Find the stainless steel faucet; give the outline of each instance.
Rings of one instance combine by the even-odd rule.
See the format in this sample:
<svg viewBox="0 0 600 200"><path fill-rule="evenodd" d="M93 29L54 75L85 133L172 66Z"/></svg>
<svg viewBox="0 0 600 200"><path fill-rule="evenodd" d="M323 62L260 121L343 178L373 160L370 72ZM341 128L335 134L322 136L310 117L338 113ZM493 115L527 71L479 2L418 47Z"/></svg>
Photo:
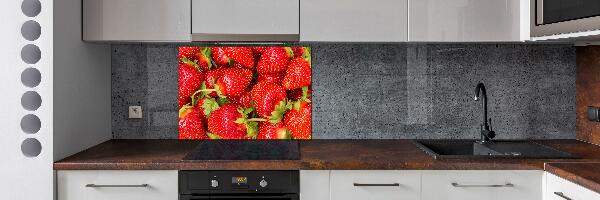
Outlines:
<svg viewBox="0 0 600 200"><path fill-rule="evenodd" d="M483 99L482 103L483 111L483 122L481 125L480 130L481 138L480 143L485 143L490 141L495 137L495 133L492 129L491 124L491 118L489 118L489 124L488 121L488 113L487 100L487 96L485 87L483 83L478 83L476 87L475 92L474 100L479 101L482 97ZM480 91L481 93L481 98L480 95Z"/></svg>

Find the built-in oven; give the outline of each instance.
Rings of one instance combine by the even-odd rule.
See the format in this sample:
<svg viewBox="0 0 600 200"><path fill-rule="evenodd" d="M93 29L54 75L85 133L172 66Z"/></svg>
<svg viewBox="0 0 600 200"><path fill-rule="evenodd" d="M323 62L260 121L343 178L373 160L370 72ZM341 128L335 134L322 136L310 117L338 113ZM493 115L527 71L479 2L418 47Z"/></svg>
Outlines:
<svg viewBox="0 0 600 200"><path fill-rule="evenodd" d="M532 22L531 35L534 37L547 36L596 30L600 30L600 0L532 0Z"/></svg>
<svg viewBox="0 0 600 200"><path fill-rule="evenodd" d="M253 200L299 200L299 171L179 171L179 200Z"/></svg>

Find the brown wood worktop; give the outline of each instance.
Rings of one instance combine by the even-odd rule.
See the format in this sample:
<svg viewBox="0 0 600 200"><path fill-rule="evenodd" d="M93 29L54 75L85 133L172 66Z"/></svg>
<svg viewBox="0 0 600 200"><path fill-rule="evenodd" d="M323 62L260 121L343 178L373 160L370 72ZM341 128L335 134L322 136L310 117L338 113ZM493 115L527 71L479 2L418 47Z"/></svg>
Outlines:
<svg viewBox="0 0 600 200"><path fill-rule="evenodd" d="M546 163L545 170L551 173L570 181L594 191L600 193L600 162L592 163L577 163L570 162L566 163Z"/></svg>
<svg viewBox="0 0 600 200"><path fill-rule="evenodd" d="M582 159L469 159L435 160L418 148L409 140L313 140L300 142L300 160L274 161L243 160L239 161L223 160L199 161L182 161L183 156L197 145L199 141L165 140L111 140L54 163L54 170L300 170L304 169L319 170L387 170L402 169L423 170L427 169L436 170L522 170L533 169L542 170L547 162L600 162L600 147L595 145L575 140L544 140L539 142L573 154Z"/></svg>

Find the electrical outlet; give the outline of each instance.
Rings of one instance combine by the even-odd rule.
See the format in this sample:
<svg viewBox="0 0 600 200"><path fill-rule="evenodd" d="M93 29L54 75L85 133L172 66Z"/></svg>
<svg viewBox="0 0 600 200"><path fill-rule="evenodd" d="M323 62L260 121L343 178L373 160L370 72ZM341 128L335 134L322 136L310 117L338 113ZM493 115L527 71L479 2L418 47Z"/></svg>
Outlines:
<svg viewBox="0 0 600 200"><path fill-rule="evenodd" d="M140 106L129 106L129 118L132 119L141 119L143 115L142 114L142 107Z"/></svg>

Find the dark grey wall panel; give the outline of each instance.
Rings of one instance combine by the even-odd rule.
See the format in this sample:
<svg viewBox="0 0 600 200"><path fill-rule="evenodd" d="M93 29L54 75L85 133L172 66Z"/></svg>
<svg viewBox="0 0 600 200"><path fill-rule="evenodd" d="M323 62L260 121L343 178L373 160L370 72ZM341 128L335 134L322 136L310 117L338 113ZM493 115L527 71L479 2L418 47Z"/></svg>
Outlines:
<svg viewBox="0 0 600 200"><path fill-rule="evenodd" d="M386 138L477 138L481 116L481 104L472 100L475 85L481 80L488 88L490 115L499 138L575 138L575 49L568 45L498 44L322 44L310 44L313 50L313 138L340 138L367 139ZM177 45L113 45L112 60L113 138L177 138ZM127 119L127 109L128 105L143 105L144 119Z"/></svg>

